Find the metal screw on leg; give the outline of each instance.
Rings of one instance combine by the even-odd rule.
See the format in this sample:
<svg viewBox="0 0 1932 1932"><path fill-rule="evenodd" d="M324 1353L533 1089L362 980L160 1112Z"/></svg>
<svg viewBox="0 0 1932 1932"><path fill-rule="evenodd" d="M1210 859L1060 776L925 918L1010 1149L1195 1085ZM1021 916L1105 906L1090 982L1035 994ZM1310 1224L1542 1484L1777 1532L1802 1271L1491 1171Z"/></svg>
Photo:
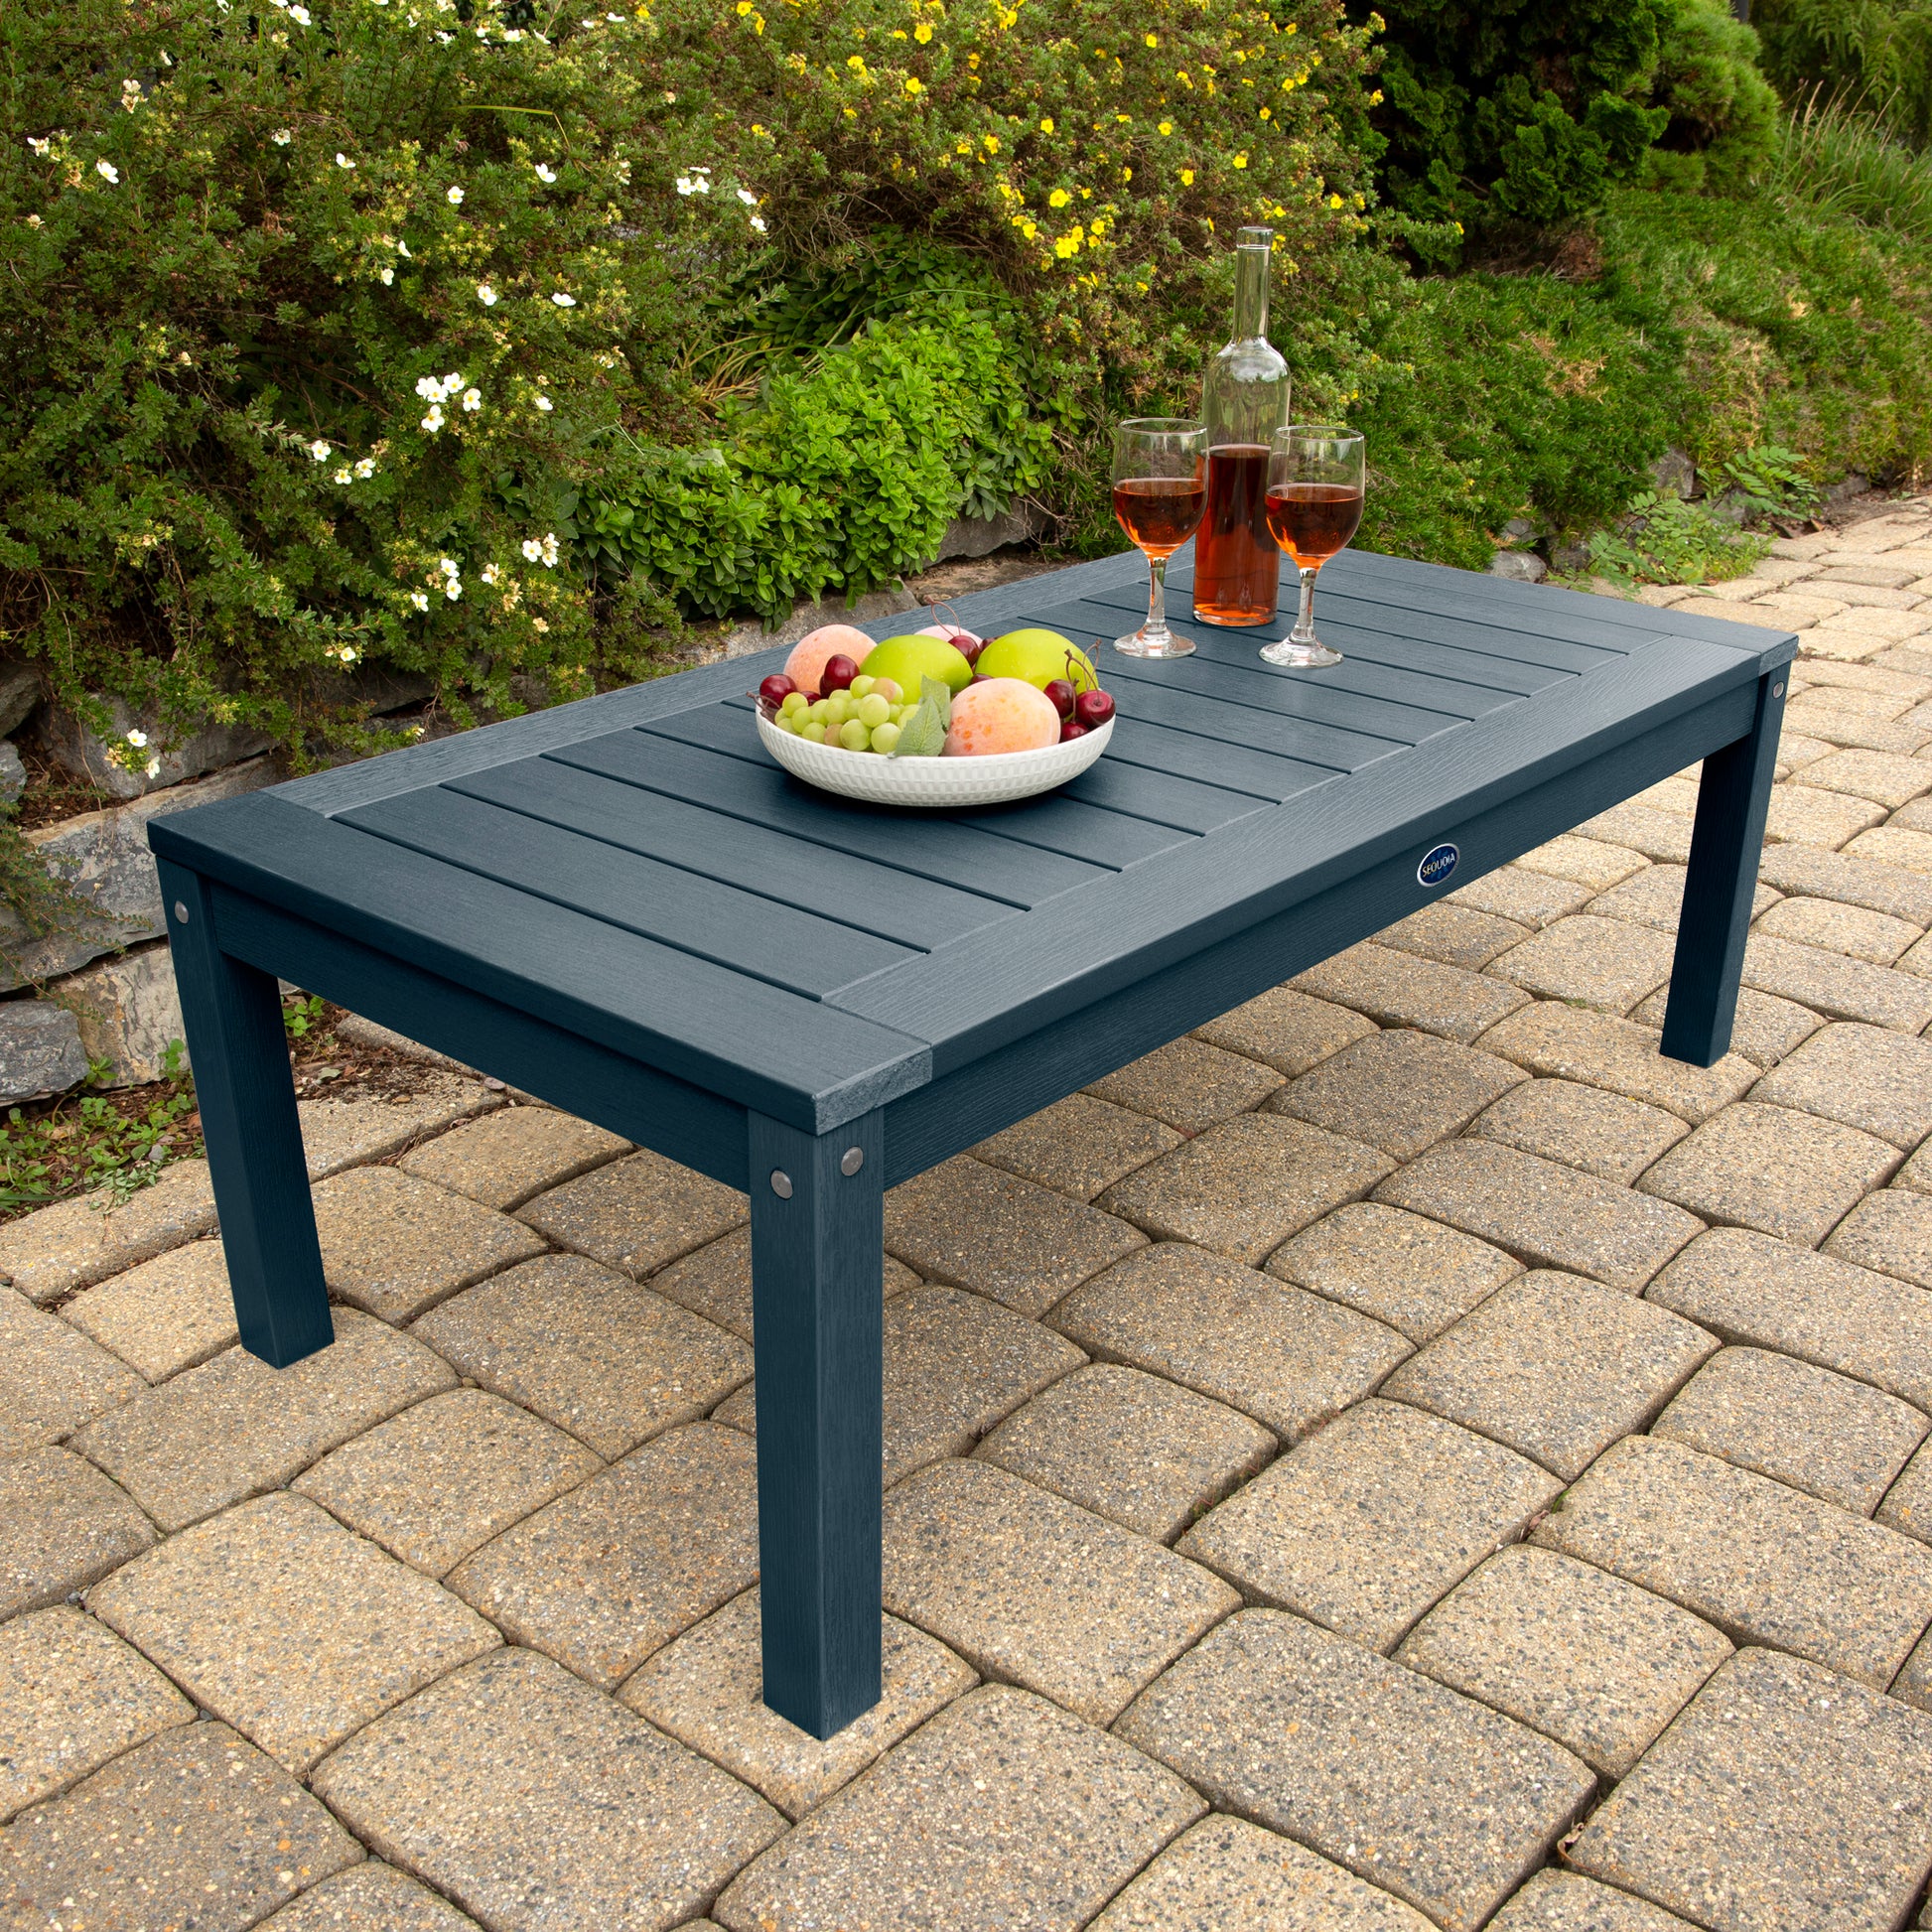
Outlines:
<svg viewBox="0 0 1932 1932"><path fill-rule="evenodd" d="M848 1177L855 1175L861 1171L864 1163L864 1150L856 1145L845 1151L840 1163L841 1173Z"/></svg>
<svg viewBox="0 0 1932 1932"><path fill-rule="evenodd" d="M791 1198L793 1191L793 1184L789 1175L781 1170L774 1169L769 1177L770 1186L774 1194L783 1199Z"/></svg>
<svg viewBox="0 0 1932 1932"><path fill-rule="evenodd" d="M189 909L185 900L178 898L174 903L173 909L178 922L184 924L189 923L190 916Z"/></svg>
<svg viewBox="0 0 1932 1932"><path fill-rule="evenodd" d="M1782 682L1775 684L1772 688L1772 697L1782 697L1786 688Z"/></svg>

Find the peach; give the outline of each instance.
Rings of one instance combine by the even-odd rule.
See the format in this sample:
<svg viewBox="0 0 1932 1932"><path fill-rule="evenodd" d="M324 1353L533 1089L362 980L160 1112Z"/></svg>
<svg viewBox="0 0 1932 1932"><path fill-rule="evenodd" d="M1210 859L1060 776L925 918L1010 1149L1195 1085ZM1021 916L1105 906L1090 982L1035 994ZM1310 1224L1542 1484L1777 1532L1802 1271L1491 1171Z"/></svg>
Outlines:
<svg viewBox="0 0 1932 1932"><path fill-rule="evenodd" d="M944 747L945 756L984 756L1041 749L1059 743L1061 722L1057 709L1038 688L1019 678L993 678L969 685L952 700L951 725Z"/></svg>
<svg viewBox="0 0 1932 1932"><path fill-rule="evenodd" d="M808 633L793 648L785 661L784 674L801 690L817 694L825 663L834 655L844 654L861 666L876 641L865 632L850 624L834 623L821 626Z"/></svg>

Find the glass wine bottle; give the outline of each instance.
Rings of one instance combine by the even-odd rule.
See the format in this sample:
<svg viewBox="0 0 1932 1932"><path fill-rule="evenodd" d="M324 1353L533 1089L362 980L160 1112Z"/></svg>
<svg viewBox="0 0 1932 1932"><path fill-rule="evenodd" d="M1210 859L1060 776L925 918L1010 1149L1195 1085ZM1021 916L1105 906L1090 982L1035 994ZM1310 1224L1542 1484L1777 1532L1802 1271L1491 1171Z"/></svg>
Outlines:
<svg viewBox="0 0 1932 1932"><path fill-rule="evenodd" d="M1290 376L1285 360L1267 340L1273 230L1246 226L1238 231L1234 339L1211 359L1204 375L1201 412L1207 430L1206 504L1196 541L1192 614L1199 621L1218 625L1253 625L1271 621L1276 614L1281 554L1267 525L1266 502L1272 437L1289 422Z"/></svg>

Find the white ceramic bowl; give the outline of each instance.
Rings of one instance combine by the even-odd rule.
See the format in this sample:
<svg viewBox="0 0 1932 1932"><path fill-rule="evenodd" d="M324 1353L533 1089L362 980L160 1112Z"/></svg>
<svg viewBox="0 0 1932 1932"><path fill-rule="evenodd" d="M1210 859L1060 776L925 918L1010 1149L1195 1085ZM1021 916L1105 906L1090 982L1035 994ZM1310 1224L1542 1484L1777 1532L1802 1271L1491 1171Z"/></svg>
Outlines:
<svg viewBox="0 0 1932 1932"><path fill-rule="evenodd" d="M893 758L814 743L777 728L759 715L756 718L759 735L770 756L793 775L823 789L875 803L929 808L961 808L983 806L1034 795L1065 783L1089 767L1106 751L1114 720L1078 739L1028 752L972 757Z"/></svg>

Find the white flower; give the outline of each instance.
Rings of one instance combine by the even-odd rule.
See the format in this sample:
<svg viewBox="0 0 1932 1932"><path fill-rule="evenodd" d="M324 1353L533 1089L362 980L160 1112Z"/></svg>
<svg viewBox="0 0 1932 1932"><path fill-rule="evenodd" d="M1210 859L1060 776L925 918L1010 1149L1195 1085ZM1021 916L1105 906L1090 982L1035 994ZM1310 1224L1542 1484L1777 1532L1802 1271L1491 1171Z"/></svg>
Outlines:
<svg viewBox="0 0 1932 1932"><path fill-rule="evenodd" d="M459 581L452 579L445 587L445 596L448 601L458 601L462 594L462 587Z"/></svg>
<svg viewBox="0 0 1932 1932"><path fill-rule="evenodd" d="M419 397L433 401L439 399L441 394L440 385L434 377L430 376L418 377L415 387L415 392Z"/></svg>
<svg viewBox="0 0 1932 1932"><path fill-rule="evenodd" d="M129 78L121 82L122 105L125 111L133 112L143 103L144 97L142 88L138 79Z"/></svg>
<svg viewBox="0 0 1932 1932"><path fill-rule="evenodd" d="M537 562L542 561L543 545L535 539L525 539L521 545L521 552L526 561Z"/></svg>
<svg viewBox="0 0 1932 1932"><path fill-rule="evenodd" d="M419 612L427 612L429 605L427 596L422 593L410 593L409 603Z"/></svg>
<svg viewBox="0 0 1932 1932"><path fill-rule="evenodd" d="M292 142L292 129L284 128L273 133L271 139L275 145L286 147Z"/></svg>
<svg viewBox="0 0 1932 1932"><path fill-rule="evenodd" d="M446 201L453 207L460 206L465 198L463 189L453 185L446 191Z"/></svg>
<svg viewBox="0 0 1932 1932"><path fill-rule="evenodd" d="M413 259L411 252L408 248L405 241L398 240L396 246L400 256L405 259Z"/></svg>
<svg viewBox="0 0 1932 1932"><path fill-rule="evenodd" d="M336 162L339 167L347 170L355 169L356 163L345 156L343 152L339 151L335 157Z"/></svg>
<svg viewBox="0 0 1932 1932"><path fill-rule="evenodd" d="M317 440L308 445L308 452L314 461L321 462L326 461L332 453L331 445L327 442L322 440Z"/></svg>
<svg viewBox="0 0 1932 1932"><path fill-rule="evenodd" d="M481 391L472 386L464 392L462 400L464 410L472 414L481 410L483 403Z"/></svg>
<svg viewBox="0 0 1932 1932"><path fill-rule="evenodd" d="M494 307L498 299L496 291L490 284L485 283L477 285L477 296L484 307Z"/></svg>
<svg viewBox="0 0 1932 1932"><path fill-rule="evenodd" d="M553 184L557 178L554 171L542 162L534 165L534 171L539 180L547 184Z"/></svg>
<svg viewBox="0 0 1932 1932"><path fill-rule="evenodd" d="M44 225L43 218L37 213L31 213L26 217L27 225L33 228L39 229Z"/></svg>
<svg viewBox="0 0 1932 1932"><path fill-rule="evenodd" d="M523 37L522 30L510 29L505 31L503 37L506 43L518 44Z"/></svg>
<svg viewBox="0 0 1932 1932"><path fill-rule="evenodd" d="M159 757L150 759L144 767L144 775L150 778L158 776L161 768Z"/></svg>
<svg viewBox="0 0 1932 1932"><path fill-rule="evenodd" d="M554 568L558 561L559 554L558 541L555 532L549 532L544 539L541 548L542 561L548 567Z"/></svg>
<svg viewBox="0 0 1932 1932"><path fill-rule="evenodd" d="M594 29L600 22L594 17L586 17L580 20L580 25L587 29Z"/></svg>
<svg viewBox="0 0 1932 1932"><path fill-rule="evenodd" d="M385 266L379 273L379 280L385 286L393 285L394 273L392 268Z"/></svg>
<svg viewBox="0 0 1932 1932"><path fill-rule="evenodd" d="M143 749L148 745L149 740L146 734L138 729L131 729L124 735L127 744L137 749Z"/></svg>
<svg viewBox="0 0 1932 1932"><path fill-rule="evenodd" d="M466 379L461 372L451 372L442 377L442 387L444 400L456 393L466 386Z"/></svg>
<svg viewBox="0 0 1932 1932"><path fill-rule="evenodd" d="M687 197L696 194L709 194L711 185L701 178L679 176L675 183L676 191L680 196Z"/></svg>
<svg viewBox="0 0 1932 1932"><path fill-rule="evenodd" d="M290 17L305 28L312 24L312 18L307 8L298 4L289 8Z"/></svg>
<svg viewBox="0 0 1932 1932"><path fill-rule="evenodd" d="M501 580L501 574L498 568L493 562L484 566L481 573L482 581L487 586L494 586Z"/></svg>
<svg viewBox="0 0 1932 1932"><path fill-rule="evenodd" d="M346 467L341 467L334 473L333 482L339 485L348 485L352 481L352 471Z"/></svg>
<svg viewBox="0 0 1932 1932"><path fill-rule="evenodd" d="M52 144L50 140L33 137L28 137L28 145L31 152L38 156L46 156L50 151Z"/></svg>
<svg viewBox="0 0 1932 1932"><path fill-rule="evenodd" d="M540 413L551 413L554 407L550 398L544 394L538 394L534 400L534 405Z"/></svg>
<svg viewBox="0 0 1932 1932"><path fill-rule="evenodd" d="M120 178L117 170L114 165L104 160L97 160L95 167L96 173L111 185L118 184Z"/></svg>
<svg viewBox="0 0 1932 1932"><path fill-rule="evenodd" d="M761 233L766 232L766 221L760 216L755 214L750 217L750 226L756 231Z"/></svg>
<svg viewBox="0 0 1932 1932"><path fill-rule="evenodd" d="M566 309L576 307L576 297L564 292L554 292L551 299L554 305Z"/></svg>
<svg viewBox="0 0 1932 1932"><path fill-rule="evenodd" d="M354 476L358 480L366 480L373 476L376 467L373 459L365 457L357 462L353 467Z"/></svg>
<svg viewBox="0 0 1932 1932"><path fill-rule="evenodd" d="M433 435L442 429L446 421L442 407L438 404L432 406L421 422L421 428Z"/></svg>
<svg viewBox="0 0 1932 1932"><path fill-rule="evenodd" d="M738 199L745 205L749 207L757 207L759 199L753 193L742 187L736 191Z"/></svg>
<svg viewBox="0 0 1932 1932"><path fill-rule="evenodd" d="M342 664L345 667L349 666L356 662L359 654L354 647L345 645L340 648L337 654Z"/></svg>
<svg viewBox="0 0 1932 1932"><path fill-rule="evenodd" d="M460 576L460 566L453 558L443 557L438 560L438 569L445 578L454 580Z"/></svg>
<svg viewBox="0 0 1932 1932"><path fill-rule="evenodd" d="M624 15L608 11L605 17L608 22L615 24L624 24Z"/></svg>

